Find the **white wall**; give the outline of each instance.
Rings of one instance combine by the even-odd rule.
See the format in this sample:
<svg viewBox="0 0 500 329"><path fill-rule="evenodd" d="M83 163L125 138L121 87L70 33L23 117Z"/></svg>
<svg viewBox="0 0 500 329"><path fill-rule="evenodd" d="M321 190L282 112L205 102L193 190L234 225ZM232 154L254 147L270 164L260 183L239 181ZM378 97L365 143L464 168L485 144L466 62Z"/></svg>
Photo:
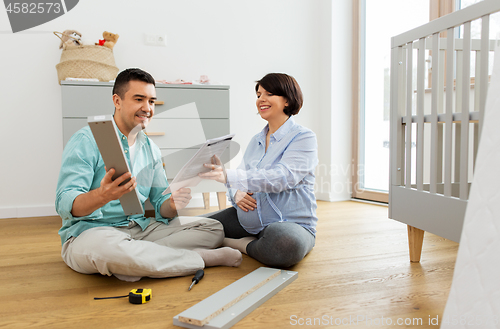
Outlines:
<svg viewBox="0 0 500 329"><path fill-rule="evenodd" d="M120 70L130 67L139 67L148 71L157 79L173 80L177 79L196 80L203 74L215 81L230 85L231 131L237 133L235 140L244 148L252 136L262 129L265 122L256 115L254 82L270 72L284 72L294 76L302 87L305 98L304 107L296 119L299 123L312 129L318 135L321 165L329 168L325 174L318 177L331 183L319 185L318 198L330 200L348 199L350 195L345 190L337 193L332 188L336 181L347 182L350 175L332 175L330 169L334 166L348 167L350 163L350 110L351 6L348 1L314 0L264 0L242 1L220 0L155 0L134 1L130 0L84 0L63 16L27 31L12 34L6 12L0 8L0 93L2 121L0 152L0 218L53 215L55 192L62 151L61 94L55 67L60 58L59 41L51 32L72 29L80 31L87 40L97 41L105 30L118 33L120 37L114 51L116 63ZM144 46L143 33L163 33L167 35L167 47ZM335 41L332 43L332 28Z"/></svg>
<svg viewBox="0 0 500 329"><path fill-rule="evenodd" d="M317 169L316 186L316 195L318 199L329 201L339 201L351 199L351 190L352 146L351 142L352 120L352 92L351 88L352 82L352 20L353 14L351 1L339 1L325 2L321 18L324 25L320 31L321 36L320 41L323 45L320 56L319 87L320 92L319 96L320 108L318 109L319 125L317 133L319 141L319 158L320 162Z"/></svg>

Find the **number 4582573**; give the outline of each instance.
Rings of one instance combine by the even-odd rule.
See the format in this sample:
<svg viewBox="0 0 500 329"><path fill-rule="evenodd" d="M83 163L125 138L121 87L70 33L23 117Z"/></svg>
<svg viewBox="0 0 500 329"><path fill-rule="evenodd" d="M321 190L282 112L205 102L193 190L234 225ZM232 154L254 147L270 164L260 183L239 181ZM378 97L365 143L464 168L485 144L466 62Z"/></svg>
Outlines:
<svg viewBox="0 0 500 329"><path fill-rule="evenodd" d="M7 13L14 13L16 14L21 13L25 14L48 13L56 13L56 14L61 12L61 3L32 3L22 2L20 3L9 3L6 9Z"/></svg>

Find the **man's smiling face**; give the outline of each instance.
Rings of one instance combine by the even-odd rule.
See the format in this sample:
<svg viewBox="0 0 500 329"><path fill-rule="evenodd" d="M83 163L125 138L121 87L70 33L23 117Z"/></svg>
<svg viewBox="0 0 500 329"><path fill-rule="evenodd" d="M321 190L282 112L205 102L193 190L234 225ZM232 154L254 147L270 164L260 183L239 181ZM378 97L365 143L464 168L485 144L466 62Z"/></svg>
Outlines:
<svg viewBox="0 0 500 329"><path fill-rule="evenodd" d="M128 89L122 98L118 94L113 95L113 100L115 107L115 122L122 133L127 136L137 125L141 125L142 129L146 128L151 119L154 114L154 103L156 99L156 93L155 86L146 82L135 80L128 81Z"/></svg>

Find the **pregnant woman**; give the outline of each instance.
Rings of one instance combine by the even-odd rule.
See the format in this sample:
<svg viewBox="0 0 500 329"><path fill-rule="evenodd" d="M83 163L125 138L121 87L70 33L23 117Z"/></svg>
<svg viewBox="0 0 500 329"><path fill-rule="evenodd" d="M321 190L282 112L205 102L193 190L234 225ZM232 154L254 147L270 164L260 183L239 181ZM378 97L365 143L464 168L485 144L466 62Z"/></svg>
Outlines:
<svg viewBox="0 0 500 329"><path fill-rule="evenodd" d="M242 162L238 168L225 170L220 164L206 164L212 171L199 175L203 178L215 180L226 184L233 207L225 209L206 216L220 221L224 225L225 236L224 245L237 249L268 266L285 268L294 265L304 258L314 247L317 220L316 211L317 207L313 189L315 180L314 171L317 164L317 142L315 134L310 130L296 123L292 116L297 114L302 107L303 99L301 89L294 78L286 74L270 73L257 82L255 89L257 97L256 105L260 115L267 123L263 130L252 138L245 152Z"/></svg>

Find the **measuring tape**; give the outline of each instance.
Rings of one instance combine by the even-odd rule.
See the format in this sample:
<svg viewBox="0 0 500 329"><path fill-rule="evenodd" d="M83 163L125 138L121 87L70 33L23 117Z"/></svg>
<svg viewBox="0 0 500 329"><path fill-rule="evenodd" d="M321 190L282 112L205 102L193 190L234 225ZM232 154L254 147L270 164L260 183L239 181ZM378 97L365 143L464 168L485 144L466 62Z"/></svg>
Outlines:
<svg viewBox="0 0 500 329"><path fill-rule="evenodd" d="M134 289L130 291L128 295L121 296L107 297L94 297L94 300L108 299L112 299L129 297L129 302L133 304L143 304L151 300L152 294L152 289Z"/></svg>
<svg viewBox="0 0 500 329"><path fill-rule="evenodd" d="M128 296L129 296L129 302L133 304L143 304L147 302L151 299L152 295L152 290L150 289L135 289L131 290Z"/></svg>

